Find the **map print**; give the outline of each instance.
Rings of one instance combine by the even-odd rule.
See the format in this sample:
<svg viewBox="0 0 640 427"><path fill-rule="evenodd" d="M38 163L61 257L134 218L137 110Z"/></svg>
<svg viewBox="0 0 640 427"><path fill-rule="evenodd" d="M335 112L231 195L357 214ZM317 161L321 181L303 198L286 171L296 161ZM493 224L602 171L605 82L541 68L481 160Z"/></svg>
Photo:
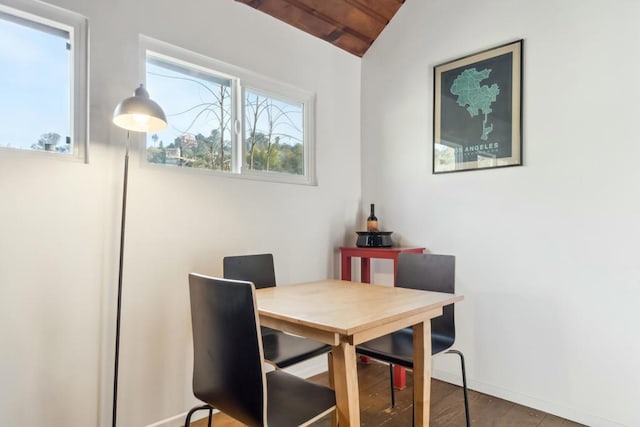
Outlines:
<svg viewBox="0 0 640 427"><path fill-rule="evenodd" d="M484 141L488 141L488 136L493 130L493 123L487 124L489 115L494 110L490 107L496 100L500 92L499 85L495 83L490 86L485 85L481 86L480 83L484 80L488 78L493 69L484 69L478 72L475 67L465 70L459 75L455 79L450 89L450 93L457 96L457 104L461 107L466 107L467 112L473 117L477 116L481 110L484 115L482 133L480 138Z"/></svg>

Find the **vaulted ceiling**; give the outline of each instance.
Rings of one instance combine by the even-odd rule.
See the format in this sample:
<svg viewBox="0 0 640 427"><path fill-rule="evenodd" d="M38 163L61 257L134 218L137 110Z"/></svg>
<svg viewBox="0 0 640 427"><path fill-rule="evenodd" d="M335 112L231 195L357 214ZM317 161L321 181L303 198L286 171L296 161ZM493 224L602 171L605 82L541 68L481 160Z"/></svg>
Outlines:
<svg viewBox="0 0 640 427"><path fill-rule="evenodd" d="M337 46L355 55L362 57L369 47L382 31L402 5L405 0L235 0L252 7Z"/></svg>

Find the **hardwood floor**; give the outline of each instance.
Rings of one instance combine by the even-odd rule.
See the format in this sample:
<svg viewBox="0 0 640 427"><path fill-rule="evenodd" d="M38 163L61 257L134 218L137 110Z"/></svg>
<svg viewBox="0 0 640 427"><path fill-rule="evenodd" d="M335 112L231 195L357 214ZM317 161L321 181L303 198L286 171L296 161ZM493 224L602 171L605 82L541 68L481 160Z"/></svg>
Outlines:
<svg viewBox="0 0 640 427"><path fill-rule="evenodd" d="M407 388L396 392L396 407L392 409L390 403L388 367L375 362L370 364L359 364L358 369L360 394L361 426L380 427L411 426L412 379L411 372L407 371ZM472 427L573 427L582 425L549 414L470 390L469 394L471 421ZM465 427L463 393L461 388L438 380L432 380L430 425L434 427ZM243 425L222 414L215 414L213 421L213 427L235 427ZM310 379L322 384L328 384L328 375L324 373ZM326 417L316 422L315 427L331 427L330 418ZM207 418L191 424L194 427L207 427Z"/></svg>

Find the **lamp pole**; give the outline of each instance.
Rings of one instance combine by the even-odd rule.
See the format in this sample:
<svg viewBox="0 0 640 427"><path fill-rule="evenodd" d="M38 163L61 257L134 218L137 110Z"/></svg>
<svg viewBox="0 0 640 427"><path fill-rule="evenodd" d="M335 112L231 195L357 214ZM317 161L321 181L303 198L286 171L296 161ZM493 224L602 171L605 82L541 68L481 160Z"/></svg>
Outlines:
<svg viewBox="0 0 640 427"><path fill-rule="evenodd" d="M117 422L117 403L119 368L120 342L122 299L124 255L126 212L127 202L128 175L130 131L143 132L164 130L167 126L166 117L161 107L150 98L148 93L142 84L135 90L134 96L125 99L116 106L113 115L113 122L118 126L127 130L127 139L124 162L123 190L120 235L118 280L117 297L114 367L112 417L112 426L116 427Z"/></svg>
<svg viewBox="0 0 640 427"><path fill-rule="evenodd" d="M130 131L127 131L127 145L124 160L124 168L123 191L121 219L119 257L119 266L117 296L116 325L115 348L114 376L113 387L112 423L112 427L116 427L117 411L117 398L118 388L119 366L120 340L121 313L122 301L122 293L124 250L125 233L126 211L127 198L128 178L129 146Z"/></svg>

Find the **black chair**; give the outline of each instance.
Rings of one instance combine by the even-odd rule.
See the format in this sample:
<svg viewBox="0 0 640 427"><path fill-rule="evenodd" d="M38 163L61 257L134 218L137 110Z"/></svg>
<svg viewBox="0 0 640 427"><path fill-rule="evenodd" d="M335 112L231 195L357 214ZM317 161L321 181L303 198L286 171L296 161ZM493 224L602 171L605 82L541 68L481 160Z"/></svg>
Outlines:
<svg viewBox="0 0 640 427"><path fill-rule="evenodd" d="M448 255L403 253L399 255L396 279L396 287L451 293L455 293L455 257ZM406 328L364 343L358 346L356 352L389 363L390 368L392 407L396 405L393 384L393 364L413 369L413 328ZM454 304L443 307L443 315L431 320L431 334L432 356L443 352L456 354L460 357L464 396L466 426L470 425L468 398L464 357L460 351L450 349L454 343L455 336Z"/></svg>
<svg viewBox="0 0 640 427"><path fill-rule="evenodd" d="M266 327L261 327L264 354L265 360L279 368L284 368L331 351L331 346L312 340L292 335ZM225 278L230 279L249 281L253 283L257 289L276 286L274 263L272 254L261 254L257 255L229 256L223 259L223 274Z"/></svg>
<svg viewBox="0 0 640 427"><path fill-rule="evenodd" d="M250 282L213 278L190 273L189 282L194 350L193 391L195 396L207 404L192 409L187 416L185 427L189 427L191 415L197 410L206 409L210 411L215 408L248 426L265 426L290 427L307 425L335 409L335 392L324 386L310 382L280 370L265 373L263 352L259 332L259 319L256 307L255 286Z"/></svg>

